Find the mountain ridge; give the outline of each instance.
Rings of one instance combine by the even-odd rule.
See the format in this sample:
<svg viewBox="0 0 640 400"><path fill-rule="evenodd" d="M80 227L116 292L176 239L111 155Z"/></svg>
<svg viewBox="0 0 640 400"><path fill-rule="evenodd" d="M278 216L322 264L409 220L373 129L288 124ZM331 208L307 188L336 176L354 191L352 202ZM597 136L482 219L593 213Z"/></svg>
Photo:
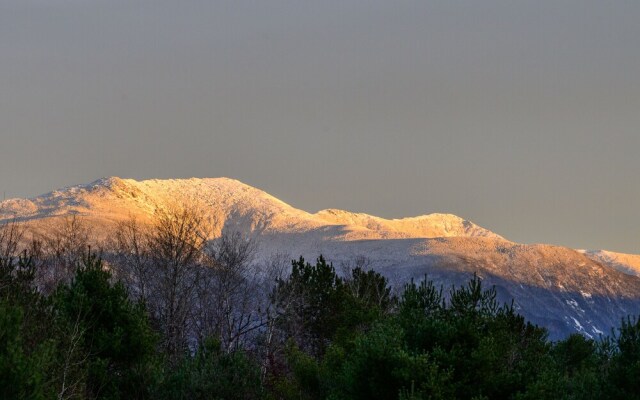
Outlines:
<svg viewBox="0 0 640 400"><path fill-rule="evenodd" d="M0 220L7 220L15 217L24 220L52 217L65 212L88 213L90 209L94 213L117 214L117 209L127 208L127 215L133 214L144 219L151 216L155 209L165 206L178 198L183 201L190 201L204 208L221 207L228 215L252 208L265 219L268 213L277 227L292 230L325 226L342 226L351 231L350 239L391 238L404 238L465 236L502 237L469 221L454 215L437 213L397 219L387 219L367 214L334 209L321 210L313 214L293 207L262 190L250 186L232 178L199 178L159 180L153 179L139 181L114 177L106 177L87 184L70 186L28 199L9 199L0 203ZM298 219L297 223L292 226L275 213L282 213L288 220ZM110 207L100 200L115 202ZM111 193L115 198L107 198ZM362 229L369 231L366 235Z"/></svg>

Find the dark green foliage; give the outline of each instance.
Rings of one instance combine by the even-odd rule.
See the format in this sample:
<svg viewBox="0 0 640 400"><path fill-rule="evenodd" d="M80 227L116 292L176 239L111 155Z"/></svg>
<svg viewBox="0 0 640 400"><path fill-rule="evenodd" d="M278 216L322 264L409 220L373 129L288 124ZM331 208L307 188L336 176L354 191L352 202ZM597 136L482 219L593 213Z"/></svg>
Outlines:
<svg viewBox="0 0 640 400"><path fill-rule="evenodd" d="M381 316L390 311L395 304L396 299L392 295L388 280L380 274L372 270L366 271L359 267L351 270L351 276L345 280L346 285L352 298L356 300L361 306L361 308L380 313Z"/></svg>
<svg viewBox="0 0 640 400"><path fill-rule="evenodd" d="M353 348L347 351L334 347L324 360L324 385L331 398L342 399L397 399L401 392L406 397L421 395L427 398L451 398L452 393L448 381L450 377L449 373L438 368L428 354L412 352L407 348L402 329L394 324L382 324L355 339Z"/></svg>
<svg viewBox="0 0 640 400"><path fill-rule="evenodd" d="M34 347L25 342L25 337L23 333L25 327L22 309L17 306L9 306L3 300L0 304L0 398L7 399L42 399L49 398L52 394L52 389L47 380L47 371L53 364L53 343L48 340L37 343Z"/></svg>
<svg viewBox="0 0 640 400"><path fill-rule="evenodd" d="M154 398L170 400L242 399L257 399L261 397L260 376L259 367L243 352L235 352L228 354L221 351L220 342L216 340L209 340L192 356L185 357L180 365L175 370L169 369L166 373L166 378L156 391Z"/></svg>
<svg viewBox="0 0 640 400"><path fill-rule="evenodd" d="M21 308L22 330L21 334L27 344L39 342L49 337L47 331L52 323L49 304L46 298L39 293L34 283L35 271L35 263L33 258L24 253L16 259L12 258L0 258L0 298L7 307L17 307Z"/></svg>
<svg viewBox="0 0 640 400"><path fill-rule="evenodd" d="M605 388L605 374L608 357L600 350L602 344L586 338L578 334L573 334L564 340L556 343L544 357L544 361L540 366L536 379L530 383L526 390L518 395L517 399L608 399L611 394Z"/></svg>
<svg viewBox="0 0 640 400"><path fill-rule="evenodd" d="M49 370L55 366L55 339L51 337L53 321L48 302L36 290L33 283L35 267L32 258L23 255L16 260L12 258L0 258L0 399L44 399L53 396L54 386L49 377Z"/></svg>
<svg viewBox="0 0 640 400"><path fill-rule="evenodd" d="M508 398L525 389L528 382L535 377L537 367L548 350L545 331L527 323L507 305L498 305L494 289L483 290L480 278L474 277L465 287L451 288L446 301L442 291L426 280L417 285L414 281L406 285L399 304L397 316L388 320L383 330L374 330L359 337L351 348L344 349L342 365L334 363L331 369L341 371L344 375L335 381L357 385L340 395L353 398L355 392L366 393L370 398L382 393L385 398L396 397L401 391L404 398L473 398L481 395L490 398ZM381 387L375 386L365 376L375 376Z"/></svg>
<svg viewBox="0 0 640 400"><path fill-rule="evenodd" d="M297 261L292 261L292 272L286 280L279 281L271 297L280 313L279 325L287 335L295 340L299 347L307 349L316 356L323 354L328 344L338 337L343 338L353 336L355 332L388 312L394 302L385 278L372 271L366 272L359 268L352 271L352 276L345 280L338 276L333 266L320 256L314 266L306 262L302 257Z"/></svg>
<svg viewBox="0 0 640 400"><path fill-rule="evenodd" d="M475 331L477 343L476 347L469 349L469 364L459 369L463 372L460 381L470 385L476 382L476 387L470 390L461 386L460 392L472 398L475 392L491 398L509 398L524 390L528 384L534 380L539 369L543 364L550 347L546 339L546 331L525 322L524 318L516 314L511 307L504 306L481 318L478 327Z"/></svg>
<svg viewBox="0 0 640 400"><path fill-rule="evenodd" d="M579 334L573 334L564 340L557 343L552 350L552 355L555 359L562 367L568 376L574 376L584 369L589 367L593 367L596 362L596 342Z"/></svg>
<svg viewBox="0 0 640 400"><path fill-rule="evenodd" d="M292 378L287 382L289 386L289 396L295 398L300 397L310 399L321 398L323 392L320 386L321 382L320 375L320 366L317 359L305 353L299 349L290 341L286 350L287 361L292 371Z"/></svg>
<svg viewBox="0 0 640 400"><path fill-rule="evenodd" d="M422 316L429 317L442 308L443 302L442 287L438 290L431 281L425 279L417 286L412 279L409 283L405 285L401 298L400 307L400 314L412 318Z"/></svg>
<svg viewBox="0 0 640 400"><path fill-rule="evenodd" d="M143 307L128 300L126 289L119 283L114 284L110 282L111 274L102 267L101 260L94 255L89 254L85 258L70 285L60 287L55 295L56 309L62 323L67 326L72 336L70 341L77 339L86 358L87 379L86 389L89 396L112 399L131 399L148 397L149 378L153 376L153 362L155 338L152 333Z"/></svg>
<svg viewBox="0 0 640 400"><path fill-rule="evenodd" d="M320 398L318 359L322 357L327 347L339 331L344 331L345 308L347 291L343 281L336 273L333 265L327 263L323 257L319 257L315 265L306 262L302 257L292 262L292 271L288 278L279 280L270 297L277 314L273 326L278 329L270 335L276 335L284 349L269 349L269 370L265 382L272 392L274 398Z"/></svg>
<svg viewBox="0 0 640 400"><path fill-rule="evenodd" d="M617 333L613 333L613 341L617 349L611 361L611 365L609 373L609 388L612 398L617 399L640 399L640 318L629 318L623 319Z"/></svg>
<svg viewBox="0 0 640 400"><path fill-rule="evenodd" d="M427 351L432 350L433 345L449 335L448 330L442 315L443 304L443 300L442 288L437 289L432 282L425 279L418 286L413 280L405 286L400 299L397 319L400 326L404 328L407 342L413 348L421 348Z"/></svg>
<svg viewBox="0 0 640 400"><path fill-rule="evenodd" d="M328 264L321 255L315 265L307 264L302 257L296 262L292 262L292 271L288 282L283 285L289 287L294 298L294 307L293 312L300 316L308 338L315 352L321 353L329 340L338 328L340 315L342 280L338 277L332 264Z"/></svg>
<svg viewBox="0 0 640 400"><path fill-rule="evenodd" d="M298 356L291 363L300 390L313 398L398 398L514 398L535 387L544 365L553 361L551 344L547 341L545 330L529 324L508 305L497 304L495 289L483 290L480 278L474 277L465 287L452 288L446 297L431 282L409 283L403 292L395 315L380 314L374 329L361 330L350 340L333 339L325 355L316 361ZM573 357L561 363L561 368L570 368L574 364L582 368L589 353L589 345L572 344L569 351ZM559 369L553 369L549 373L555 380ZM587 387L576 379L572 384Z"/></svg>
<svg viewBox="0 0 640 400"><path fill-rule="evenodd" d="M397 301L392 294L386 278L373 270L365 271L360 268L356 268L351 271L351 275L345 278L339 292L339 306L336 317L338 326L332 339L333 343L348 343L359 333L367 331L372 324L390 314Z"/></svg>

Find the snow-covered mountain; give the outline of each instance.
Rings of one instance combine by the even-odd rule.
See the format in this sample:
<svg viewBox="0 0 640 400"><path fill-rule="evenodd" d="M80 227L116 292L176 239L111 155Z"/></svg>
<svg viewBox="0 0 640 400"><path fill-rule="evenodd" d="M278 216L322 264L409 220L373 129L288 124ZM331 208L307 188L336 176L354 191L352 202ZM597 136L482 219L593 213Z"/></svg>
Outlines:
<svg viewBox="0 0 640 400"><path fill-rule="evenodd" d="M475 236L500 239L500 236L452 214L433 214L410 218L389 220L365 214L358 214L340 210L325 210L312 214L295 208L262 191L232 179L224 178L202 179L154 180L137 181L112 177L101 179L92 183L65 188L31 199L11 199L0 203L0 220L7 220L15 217L25 221L32 221L70 214L82 215L91 218L115 221L126 219L132 216L145 220L152 218L156 209L176 204L191 204L205 211L212 218L221 224L256 233L302 233L322 228L335 233L336 239L347 240Z"/></svg>
<svg viewBox="0 0 640 400"><path fill-rule="evenodd" d="M62 217L73 214L82 216L92 226L97 238L105 237L116 223L133 217L142 222L151 221L156 210L179 204L189 204L200 208L212 223L212 238L223 229L236 230L256 237L260 246L260 256L264 259L276 253L295 258L301 255L310 260L322 254L337 265L346 264L358 256L366 256L371 262L371 266L388 276L395 284L400 285L412 278L421 279L426 276L446 286L463 284L473 273L479 274L487 284L496 284L501 300L508 301L513 298L520 312L532 321L548 327L554 339L575 331L594 337L618 325L621 317L631 314L640 314L640 256L622 255L603 251L587 252L549 245L527 245L514 243L465 219L449 214L431 214L416 217L390 220L369 215L332 209L320 211L314 214L295 208L260 190L228 178L135 181L130 179L106 178L91 183L62 189L30 199L11 199L0 203L0 223L15 219L37 230L55 223Z"/></svg>

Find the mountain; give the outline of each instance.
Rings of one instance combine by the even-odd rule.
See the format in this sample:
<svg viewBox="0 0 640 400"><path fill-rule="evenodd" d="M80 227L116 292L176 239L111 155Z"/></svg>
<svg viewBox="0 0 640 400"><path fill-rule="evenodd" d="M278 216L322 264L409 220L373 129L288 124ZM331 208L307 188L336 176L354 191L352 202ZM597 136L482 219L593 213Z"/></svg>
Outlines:
<svg viewBox="0 0 640 400"><path fill-rule="evenodd" d="M11 199L0 203L0 223L15 219L35 230L41 230L72 214L81 216L92 226L97 239L106 237L115 223L134 217L143 223L152 221L155 211L179 204L191 204L201 209L212 223L211 237L216 236L222 229L235 230L256 237L260 246L258 263L277 253L294 259L301 255L312 261L322 253L337 266L346 265L359 256L368 257L372 267L389 277L392 283L399 286L411 279L421 279L425 276L445 286L462 284L475 272L489 285L496 285L501 301L514 300L515 307L530 320L547 327L552 338L560 338L571 332L580 332L590 337L608 333L627 314L640 314L640 256L624 255L602 251L579 251L559 246L518 244L460 217L449 214L433 214L401 219L386 219L364 214L332 209L311 213L295 208L264 192L235 180L226 178L202 179L152 180L138 181L113 177L101 179L92 183L65 188L30 199Z"/></svg>
<svg viewBox="0 0 640 400"><path fill-rule="evenodd" d="M223 178L205 179L147 180L139 182L134 180L112 177L98 180L92 183L60 189L32 199L11 199L0 203L0 221L15 218L25 221L34 221L71 214L109 221L118 221L134 216L143 220L151 219L156 209L164 208L173 203L189 203L206 210L208 215L221 224L256 233L301 233L333 226L342 240L383 239L396 239L430 237L479 236L499 239L500 236L452 214L433 214L410 218L389 220L365 214L358 214L340 210L323 210L313 214L295 208L260 190L233 179Z"/></svg>

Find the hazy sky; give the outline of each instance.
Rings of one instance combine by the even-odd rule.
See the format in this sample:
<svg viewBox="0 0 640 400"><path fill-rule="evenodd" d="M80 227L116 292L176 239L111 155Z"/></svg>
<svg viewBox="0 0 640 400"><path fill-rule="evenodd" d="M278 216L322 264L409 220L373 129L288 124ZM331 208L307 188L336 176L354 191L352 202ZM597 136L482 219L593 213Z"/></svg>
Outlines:
<svg viewBox="0 0 640 400"><path fill-rule="evenodd" d="M456 213L517 242L539 242L640 253L640 1L540 1L434 1L324 0L320 1L106 0L0 0L0 188L7 198L33 196L61 187L113 175L138 179L180 177L232 177L262 189L299 208L312 212L324 208L340 208L394 218L436 212Z"/></svg>

